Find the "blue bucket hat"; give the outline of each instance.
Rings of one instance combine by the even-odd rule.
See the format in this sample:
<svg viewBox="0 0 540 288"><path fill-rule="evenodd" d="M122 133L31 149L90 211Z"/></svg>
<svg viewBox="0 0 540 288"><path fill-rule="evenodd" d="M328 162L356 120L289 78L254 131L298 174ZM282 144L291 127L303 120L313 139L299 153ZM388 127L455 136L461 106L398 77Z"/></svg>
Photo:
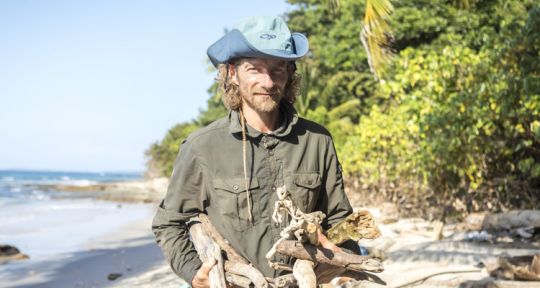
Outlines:
<svg viewBox="0 0 540 288"><path fill-rule="evenodd" d="M294 61L306 55L309 49L308 39L302 34L295 32L291 33L285 21L280 17L257 16L248 18L237 24L235 29L232 30L209 47L207 53L213 65L216 67L220 64L226 64L231 60L237 58L266 58L283 60L288 61Z"/></svg>

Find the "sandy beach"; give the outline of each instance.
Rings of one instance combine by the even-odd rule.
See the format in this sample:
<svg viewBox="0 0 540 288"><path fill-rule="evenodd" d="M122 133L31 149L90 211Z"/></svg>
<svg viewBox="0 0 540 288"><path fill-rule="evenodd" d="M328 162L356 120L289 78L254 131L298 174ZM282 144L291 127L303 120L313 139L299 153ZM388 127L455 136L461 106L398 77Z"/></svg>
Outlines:
<svg viewBox="0 0 540 288"><path fill-rule="evenodd" d="M154 237L151 231L151 221L157 204L164 192L163 180L138 180L98 183L91 181L68 181L49 183L17 182L11 178L2 180L2 195L12 197L0 197L0 244L13 245L30 258L25 260L9 261L0 265L0 287L105 287L117 284L126 278L132 278L158 267L166 266L161 252L155 243ZM177 287L184 282L175 276L171 283Z"/></svg>
<svg viewBox="0 0 540 288"><path fill-rule="evenodd" d="M443 239L438 240L433 233L436 225L422 219L414 218L397 219L395 222L384 224L389 219L378 208L356 207L361 210L370 210L376 217L382 236L374 240L361 240L360 245L364 246L372 253L383 258L385 270L381 273L373 274L377 280L362 281L352 287L497 287L494 283L499 285L508 281L492 279L486 270L485 265L496 260L499 255L510 255L514 256L536 254L540 253L540 244L506 243L493 244L481 239L476 239L463 229L462 224L446 225L442 232ZM124 278L120 281L114 283L113 287L178 287L177 278L165 264L158 264L138 275ZM534 282L521 282L518 287L536 287ZM515 282L507 282L515 286Z"/></svg>
<svg viewBox="0 0 540 288"><path fill-rule="evenodd" d="M77 230L67 224L74 221L57 219L56 228L49 228L30 236L18 231L19 238L38 239L61 242L56 245L49 245L53 251L33 251L18 238L22 252L30 254L31 259L0 265L0 287L178 287L184 283L167 266L150 230L151 221L156 205L165 193L166 182L159 180L145 181L136 181L86 185L70 185L40 186L44 190L51 189L75 195L93 195L91 199L85 198L80 203L71 199L67 205L70 209L64 209L57 203L57 210L62 211L63 217L83 217L76 226L83 227L84 235L77 235ZM359 244L384 260L385 271L375 275L377 280L357 282L357 287L486 287L495 280L490 278L484 266L501 255L527 255L540 253L540 245L536 243L517 243L510 239L505 243L494 244L473 233L467 232L462 223L445 225L438 238L435 232L436 223L417 218L399 218L393 209L356 206L355 210L368 210L372 212L382 233L380 238L373 240L362 240ZM16 223L9 227L3 226L0 230L0 242L6 242L2 237L2 229L15 229ZM60 244L69 234L71 246ZM97 212L103 217L85 217ZM49 224L55 216L45 216ZM44 215L38 215L27 220L32 221ZM65 211L78 211L73 214ZM100 230L101 225L107 229Z"/></svg>

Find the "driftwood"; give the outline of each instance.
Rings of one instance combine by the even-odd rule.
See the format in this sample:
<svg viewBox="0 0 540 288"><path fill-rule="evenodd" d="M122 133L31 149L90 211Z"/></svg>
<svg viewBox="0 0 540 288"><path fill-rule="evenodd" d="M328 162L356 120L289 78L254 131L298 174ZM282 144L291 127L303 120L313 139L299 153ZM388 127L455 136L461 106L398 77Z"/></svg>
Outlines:
<svg viewBox="0 0 540 288"><path fill-rule="evenodd" d="M294 203L289 192L288 192L285 185L276 189L277 199L274 205L274 209L272 216L274 223L279 224L284 222L284 214L288 214L291 218L289 225L280 232L281 238L277 241L266 255L270 267L275 269L282 268L288 268L282 264L271 261L276 252L276 248L279 243L288 239L294 239L300 243L308 243L315 246L319 246L319 235L322 235L322 229L320 225L326 216L323 212L317 211L310 213L305 213L298 208ZM316 264L312 261L304 259L297 259L292 269L293 275L297 281L299 288L315 288L317 284L317 280L313 268Z"/></svg>
<svg viewBox="0 0 540 288"><path fill-rule="evenodd" d="M209 259L215 259L217 262L215 266L210 270L209 277L209 283L211 288L226 288L225 275L223 268L223 260L221 254L221 250L217 244L213 240L205 231L200 222L197 222L197 218L192 218L190 222L189 231L195 247L201 260L201 261L205 262Z"/></svg>
<svg viewBox="0 0 540 288"><path fill-rule="evenodd" d="M292 274L288 274L280 276L274 278L265 278L268 282L268 288L277 288L294 287L298 286L296 280ZM225 274L228 282L232 285L238 287L248 288L253 287L251 280L243 276L228 272L226 272Z"/></svg>
<svg viewBox="0 0 540 288"><path fill-rule="evenodd" d="M256 287L260 287L264 288L268 287L268 284L262 273L249 264L230 262L232 261L225 261L225 271L240 276L246 277Z"/></svg>
<svg viewBox="0 0 540 288"><path fill-rule="evenodd" d="M493 280L493 281L486 283L485 288L538 288L539 284L536 282L515 281L500 280Z"/></svg>
<svg viewBox="0 0 540 288"><path fill-rule="evenodd" d="M279 288L286 287L297 286L297 282L293 274L287 274L285 275L279 276L275 278L267 278L268 281L271 287Z"/></svg>
<svg viewBox="0 0 540 288"><path fill-rule="evenodd" d="M298 283L298 288L317 288L317 280L316 276L314 272L314 262L309 260L297 259L293 267L293 274L296 279Z"/></svg>
<svg viewBox="0 0 540 288"><path fill-rule="evenodd" d="M513 229L531 227L540 227L540 210L519 210L503 213L493 214L475 213L468 216L466 220L467 226L470 230L492 230Z"/></svg>
<svg viewBox="0 0 540 288"><path fill-rule="evenodd" d="M501 280L495 279L491 277L487 277L480 280L470 280L460 283L459 287L462 288L538 288L539 286L538 282L530 281L521 281L505 280Z"/></svg>
<svg viewBox="0 0 540 288"><path fill-rule="evenodd" d="M213 225L207 215L200 213L199 216L200 221L203 226L205 230L210 236L221 248L226 254L228 260L232 262L245 264L249 264L249 261L237 253L234 249L225 238L222 237L222 236Z"/></svg>
<svg viewBox="0 0 540 288"><path fill-rule="evenodd" d="M198 218L205 232L218 247L225 252L227 259L224 264L224 276L229 284L239 287L278 287L298 286L302 288L306 287L316 287L316 277L313 270L315 263L323 263L345 268L350 271L360 271L381 272L383 268L380 259L366 256L360 256L339 251L335 249L328 249L320 247L319 236L321 232L320 223L325 216L320 212L305 214L295 207L284 187L280 187L281 197L282 202L277 204L273 216L274 220L282 220L281 212L287 211L294 221L282 233L282 237L267 255L269 259L276 253L291 256L297 259L292 269L293 273L275 278L266 278L243 257L237 253L227 240L223 238L205 214L200 214ZM351 215L339 223L328 234L334 236L332 243L340 243L350 239L356 240L364 238L372 239L378 237L380 233L370 213L365 211L360 211ZM297 240L285 240L295 238Z"/></svg>
<svg viewBox="0 0 540 288"><path fill-rule="evenodd" d="M230 272L226 272L225 274L226 278L227 281L233 286L245 288L249 288L252 282L251 281L249 278L235 274Z"/></svg>
<svg viewBox="0 0 540 288"><path fill-rule="evenodd" d="M342 267L348 270L355 271L383 272L383 268L381 260L370 256L363 256L342 252L335 252L331 250L320 247L316 247L312 245L298 243L292 240L282 240L276 247L276 251L281 254L293 257L299 259L310 260L315 262L328 264L336 266Z"/></svg>
<svg viewBox="0 0 540 288"><path fill-rule="evenodd" d="M497 263L488 263L486 269L489 273L492 276L499 279L512 280L540 281L540 254L532 255L509 257L499 257ZM536 284L540 287L540 283Z"/></svg>
<svg viewBox="0 0 540 288"><path fill-rule="evenodd" d="M268 284L262 273L252 266L251 266L247 260L236 252L226 239L224 239L210 221L207 215L201 213L198 217L203 228L215 243L226 253L228 261L225 262L224 268L227 272L248 278L256 287L266 288ZM235 277L228 277L232 279ZM237 286L244 287L244 286L237 285Z"/></svg>
<svg viewBox="0 0 540 288"><path fill-rule="evenodd" d="M374 239L380 236L380 232L370 212L366 211L357 211L347 217L336 224L328 230L327 237L330 241L337 245L338 245L350 239L356 241L363 239Z"/></svg>

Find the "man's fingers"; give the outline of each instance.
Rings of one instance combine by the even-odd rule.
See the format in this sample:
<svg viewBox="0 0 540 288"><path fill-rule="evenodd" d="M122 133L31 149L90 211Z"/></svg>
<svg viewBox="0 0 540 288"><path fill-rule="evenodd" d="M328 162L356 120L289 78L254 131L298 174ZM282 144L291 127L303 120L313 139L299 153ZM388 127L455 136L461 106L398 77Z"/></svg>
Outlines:
<svg viewBox="0 0 540 288"><path fill-rule="evenodd" d="M340 252L343 250L336 245L327 239L327 238L319 229L318 232L318 239L322 247L331 250L335 252Z"/></svg>
<svg viewBox="0 0 540 288"><path fill-rule="evenodd" d="M216 265L217 261L213 258L209 258L204 262L197 272L195 276L192 281L192 285L191 286L195 288L205 288L209 287L209 273L212 268Z"/></svg>
<svg viewBox="0 0 540 288"><path fill-rule="evenodd" d="M200 273L206 276L208 276L210 271L217 263L217 261L213 258L208 258L202 265L199 269L198 273Z"/></svg>

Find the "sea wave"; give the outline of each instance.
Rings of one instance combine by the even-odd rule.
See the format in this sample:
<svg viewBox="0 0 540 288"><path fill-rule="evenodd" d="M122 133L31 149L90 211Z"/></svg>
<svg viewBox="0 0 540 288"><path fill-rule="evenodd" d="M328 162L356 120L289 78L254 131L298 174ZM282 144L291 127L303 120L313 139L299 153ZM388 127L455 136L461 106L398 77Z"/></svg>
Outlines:
<svg viewBox="0 0 540 288"><path fill-rule="evenodd" d="M100 182L86 179L76 179L78 180L71 179L67 179L69 180L64 180L60 181L60 184L76 186L86 186L95 185L99 183Z"/></svg>

